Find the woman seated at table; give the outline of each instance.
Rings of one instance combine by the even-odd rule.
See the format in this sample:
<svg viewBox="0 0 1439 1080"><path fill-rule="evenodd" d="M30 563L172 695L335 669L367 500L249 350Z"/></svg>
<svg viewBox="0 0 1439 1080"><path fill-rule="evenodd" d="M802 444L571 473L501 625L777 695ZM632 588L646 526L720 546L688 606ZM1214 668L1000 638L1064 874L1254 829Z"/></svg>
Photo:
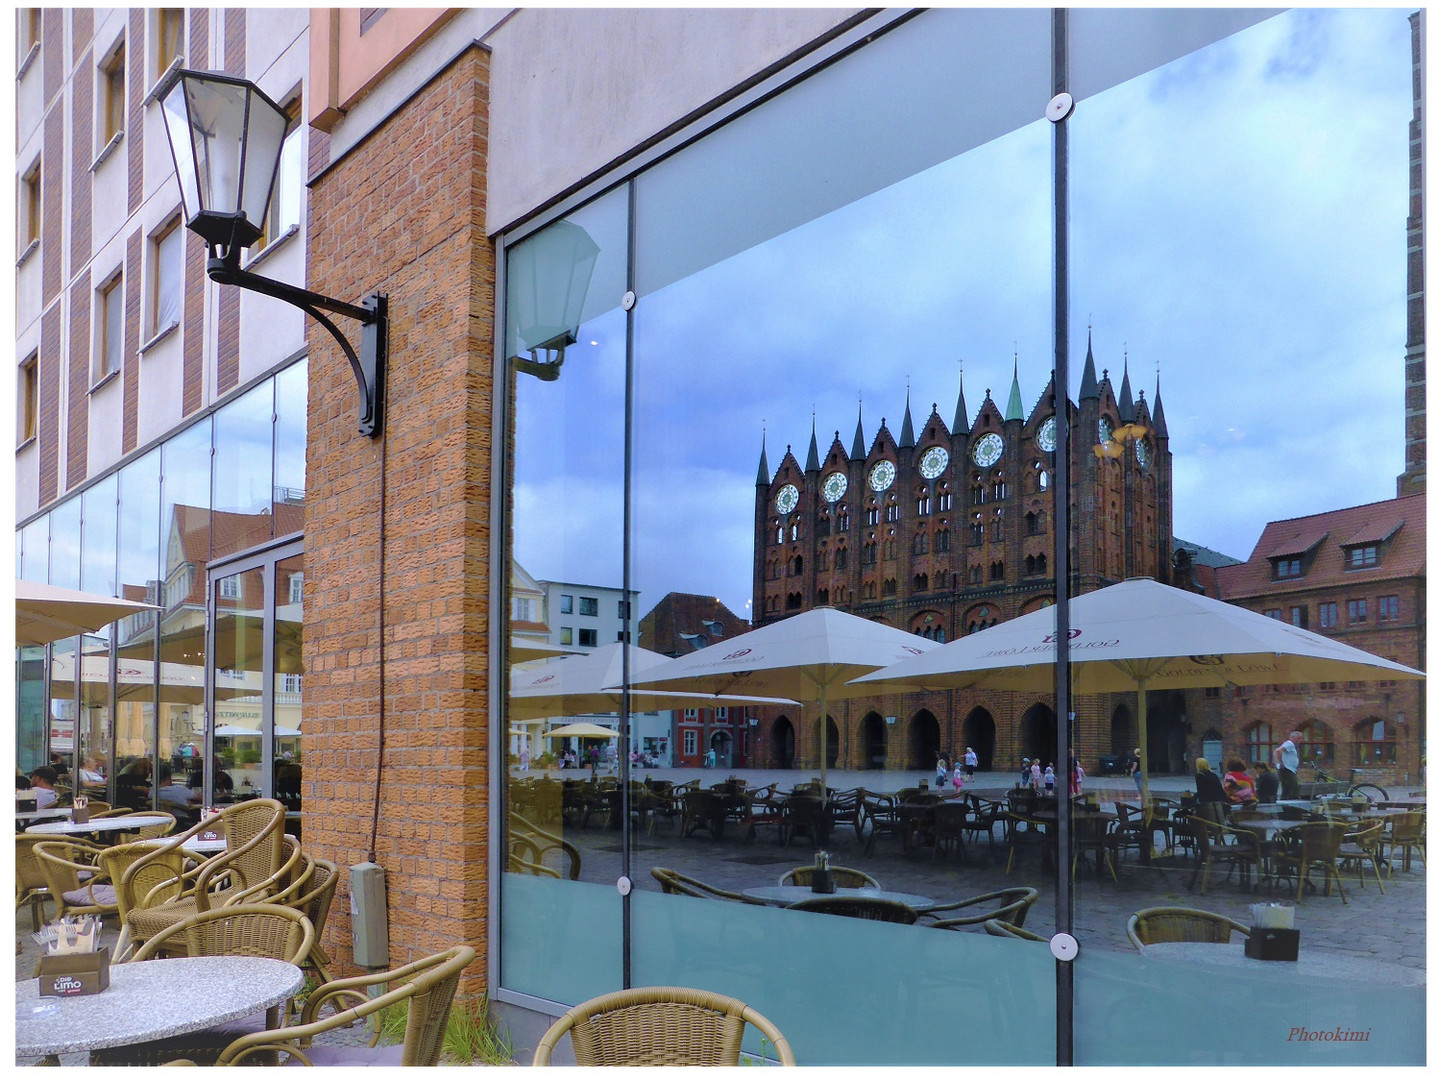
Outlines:
<svg viewBox="0 0 1439 1080"><path fill-rule="evenodd" d="M1279 790L1279 779L1276 773L1263 761L1255 762L1255 788L1257 801L1261 804L1272 804L1277 801Z"/></svg>
<svg viewBox="0 0 1439 1080"><path fill-rule="evenodd" d="M1195 775L1197 810L1198 815L1206 820L1217 823L1223 823L1227 814L1228 798L1219 776L1214 773L1206 759L1198 758L1195 763L1196 767Z"/></svg>
<svg viewBox="0 0 1439 1080"><path fill-rule="evenodd" d="M1248 775L1244 762L1238 758L1229 760L1223 780L1224 789L1232 806L1248 806L1258 801L1253 779Z"/></svg>

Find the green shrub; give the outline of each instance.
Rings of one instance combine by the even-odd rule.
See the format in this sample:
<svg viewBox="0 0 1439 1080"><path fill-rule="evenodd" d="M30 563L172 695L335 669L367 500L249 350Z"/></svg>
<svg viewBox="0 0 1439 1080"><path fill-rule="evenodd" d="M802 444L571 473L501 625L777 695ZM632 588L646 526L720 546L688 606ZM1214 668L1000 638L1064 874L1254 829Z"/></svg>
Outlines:
<svg viewBox="0 0 1439 1080"><path fill-rule="evenodd" d="M448 1017L441 1056L441 1063L455 1065L505 1065L513 1063L513 1050L507 1039L498 1032L488 1014L487 998L482 996L469 1002L456 1000ZM396 1044L403 1042L410 1003L404 1001L383 1009L378 1015L377 1029L381 1043Z"/></svg>

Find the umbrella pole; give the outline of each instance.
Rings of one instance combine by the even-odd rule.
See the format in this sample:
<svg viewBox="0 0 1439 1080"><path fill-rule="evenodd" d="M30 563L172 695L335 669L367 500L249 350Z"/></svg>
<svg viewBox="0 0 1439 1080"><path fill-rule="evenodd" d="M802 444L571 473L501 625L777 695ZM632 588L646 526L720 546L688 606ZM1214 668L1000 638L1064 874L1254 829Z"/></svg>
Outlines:
<svg viewBox="0 0 1439 1080"><path fill-rule="evenodd" d="M820 760L821 798L822 806L827 800L827 733L826 686L822 681L819 686Z"/></svg>
<svg viewBox="0 0 1439 1080"><path fill-rule="evenodd" d="M1153 819L1153 809L1150 797L1149 779L1150 775L1150 764L1147 725L1147 679L1141 678L1137 680L1138 694L1138 714L1140 761L1140 796L1145 832L1144 845L1143 849L1146 854L1146 861L1153 856L1151 823Z"/></svg>

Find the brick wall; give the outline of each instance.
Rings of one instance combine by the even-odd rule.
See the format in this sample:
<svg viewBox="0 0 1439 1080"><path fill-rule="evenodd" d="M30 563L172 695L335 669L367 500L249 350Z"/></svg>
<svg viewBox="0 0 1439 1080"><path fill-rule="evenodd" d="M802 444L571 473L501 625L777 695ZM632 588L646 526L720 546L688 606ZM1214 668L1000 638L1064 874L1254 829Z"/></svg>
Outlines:
<svg viewBox="0 0 1439 1080"><path fill-rule="evenodd" d="M307 282L317 291L355 302L375 290L388 292L391 318L385 442L357 434L357 391L346 360L325 331L310 322L305 600L306 844L344 869L368 857L381 717L385 725L375 857L387 872L391 964L463 942L485 949L488 841L487 663L493 252L484 232L488 57L476 47L465 53L311 187ZM344 880L327 931L338 956L346 956L351 932ZM382 599L384 671L380 664ZM483 963L469 977L483 980Z"/></svg>
<svg viewBox="0 0 1439 1080"><path fill-rule="evenodd" d="M140 231L136 230L127 237L125 268L125 317L122 401L122 452L127 453L137 448L140 379L141 289L141 260L143 240Z"/></svg>
<svg viewBox="0 0 1439 1080"><path fill-rule="evenodd" d="M73 489L86 478L88 462L88 414L91 365L90 336L90 275L87 269L78 275L70 290L69 331L70 348L67 369L67 394L68 414L65 477L65 489Z"/></svg>

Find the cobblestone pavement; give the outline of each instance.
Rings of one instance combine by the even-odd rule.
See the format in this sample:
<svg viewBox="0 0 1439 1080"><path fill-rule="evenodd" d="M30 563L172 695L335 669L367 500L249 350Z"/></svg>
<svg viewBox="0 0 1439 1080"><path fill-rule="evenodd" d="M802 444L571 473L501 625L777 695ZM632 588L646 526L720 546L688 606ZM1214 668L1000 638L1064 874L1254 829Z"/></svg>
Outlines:
<svg viewBox="0 0 1439 1080"><path fill-rule="evenodd" d="M1074 878L1074 934L1084 946L1131 951L1125 926L1131 913L1150 906L1200 907L1250 924L1249 905L1257 901L1294 902L1293 882L1261 885L1257 892L1227 877L1224 869L1213 871L1206 894L1189 888L1194 863L1185 855L1157 859L1147 868L1129 851L1119 864L1117 883L1090 861L1080 866ZM1020 852L1011 873L1005 873L1007 851L996 828L993 854L982 840L967 843L963 859L921 847L905 854L898 836L881 836L869 857L851 828L838 829L827 844L832 864L865 870L887 889L953 900L1013 885L1034 885L1041 893L1024 926L1046 935L1055 931L1055 877L1034 852ZM1337 895L1307 894L1295 912L1303 943L1420 968L1425 967L1426 872L1416 853L1408 873L1398 868L1380 893L1370 872L1362 888L1356 872L1343 872L1347 905ZM653 836L636 837L631 872L636 888L659 890L649 870L660 865L730 890L774 884L787 868L813 862L813 845L801 836L788 849L779 845L774 827L764 827L750 843L733 827L719 840L702 833L680 840L677 826L660 825ZM619 835L593 823L586 830L567 829L564 835L581 849L584 881L613 883L621 872ZM831 788L859 787L891 791L933 776L917 773L838 771L828 774ZM1125 777L1092 777L1084 790L1098 794L1105 809L1112 809L1113 798L1135 801L1134 785ZM731 774L723 770L655 770L647 774L680 782L698 776L705 785ZM1011 786L1011 778L981 773L967 789L996 798ZM803 773L734 770L756 787L775 779L786 789ZM1193 787L1189 777L1156 777L1150 785L1155 792L1174 795Z"/></svg>

